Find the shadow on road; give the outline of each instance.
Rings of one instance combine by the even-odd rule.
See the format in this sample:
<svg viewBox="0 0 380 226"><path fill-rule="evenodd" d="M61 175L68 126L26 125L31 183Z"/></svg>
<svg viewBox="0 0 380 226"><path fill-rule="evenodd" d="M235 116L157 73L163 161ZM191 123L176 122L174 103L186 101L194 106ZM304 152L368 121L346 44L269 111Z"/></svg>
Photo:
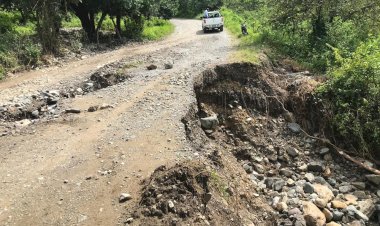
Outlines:
<svg viewBox="0 0 380 226"><path fill-rule="evenodd" d="M216 30L214 30L205 32L202 30L198 30L196 33L196 35L205 35L217 33L220 33L222 31Z"/></svg>

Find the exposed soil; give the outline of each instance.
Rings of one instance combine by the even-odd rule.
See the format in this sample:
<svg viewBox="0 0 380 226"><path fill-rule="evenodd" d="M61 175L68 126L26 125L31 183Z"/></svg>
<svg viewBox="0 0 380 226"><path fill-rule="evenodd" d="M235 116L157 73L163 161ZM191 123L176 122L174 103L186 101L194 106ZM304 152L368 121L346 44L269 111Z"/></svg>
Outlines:
<svg viewBox="0 0 380 226"><path fill-rule="evenodd" d="M305 202L317 202L320 197L307 190L307 186L322 186L329 190L334 196L333 200L339 200L347 203L346 197L353 195L358 202L354 204L348 203L351 209L358 209L371 219L366 221L346 209L341 216L338 208L325 202L324 207L318 206L322 210L326 209L334 214L334 221L344 225L351 223L358 223L362 225L378 225L378 214L375 210L375 204L379 203L378 186L373 180L367 180L366 175L370 173L359 168L354 164L343 159L322 143L303 134L295 122L299 122L306 131L317 132L322 128L323 118L315 119L315 115L322 115L317 111L319 103L315 101L312 91L318 83L315 79L302 74L292 75L285 73L275 72L263 66L235 63L237 64L219 65L213 70L205 71L196 81L194 87L197 100L198 111L189 112L194 118L185 120L189 138L200 149L204 151L204 156L210 156L210 150L204 149L205 145L218 146L222 153L231 153L234 157L230 157L229 162L237 162L246 171L260 196L267 200L279 214L275 219L277 225L316 225L307 220L306 212L302 212ZM204 131L200 132L199 118L204 119L217 114L219 126L212 128L207 128L201 123ZM203 132L209 138L207 139L198 135ZM330 223L330 219L324 221ZM318 132L313 135L318 136Z"/></svg>

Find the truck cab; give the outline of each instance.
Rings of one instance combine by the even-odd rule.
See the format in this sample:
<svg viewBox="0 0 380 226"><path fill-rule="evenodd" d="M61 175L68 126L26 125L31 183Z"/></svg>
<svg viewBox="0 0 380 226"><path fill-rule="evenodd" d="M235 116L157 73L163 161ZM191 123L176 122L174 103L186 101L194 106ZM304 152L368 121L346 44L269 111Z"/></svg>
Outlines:
<svg viewBox="0 0 380 226"><path fill-rule="evenodd" d="M208 17L203 16L202 19L202 28L205 33L208 31L210 31L218 29L219 31L223 31L224 23L224 19L220 13L219 11L212 11L208 12Z"/></svg>

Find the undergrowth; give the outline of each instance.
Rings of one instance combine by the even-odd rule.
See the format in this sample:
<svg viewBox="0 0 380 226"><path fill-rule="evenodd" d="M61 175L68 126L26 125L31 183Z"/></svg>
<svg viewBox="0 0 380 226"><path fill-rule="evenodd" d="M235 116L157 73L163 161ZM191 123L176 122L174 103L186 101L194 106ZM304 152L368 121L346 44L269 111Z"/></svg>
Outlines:
<svg viewBox="0 0 380 226"><path fill-rule="evenodd" d="M28 22L24 24L20 24L19 21L21 16L19 13L7 12L0 12L0 79L4 78L8 70L13 70L22 67L29 67L38 63L40 58L41 54L40 46L37 44L35 34L35 24Z"/></svg>
<svg viewBox="0 0 380 226"><path fill-rule="evenodd" d="M237 13L230 9L226 8L222 8L221 12L224 18L224 25L233 36L239 40L238 46L238 52L234 53L233 58L239 61L243 61L255 63L259 62L258 56L260 51L264 48L259 42L260 34L257 29L260 25L259 21L255 19L254 13L246 11L246 12ZM245 21L247 26L248 31L248 35L242 35L241 26Z"/></svg>
<svg viewBox="0 0 380 226"><path fill-rule="evenodd" d="M343 58L336 49L337 66L331 69L328 74L330 78L328 82L320 87L317 91L318 95L323 99L329 113L325 115L330 115L331 129L335 131L339 139L344 141L347 147L356 151L358 155L365 157L379 158L380 154L380 59L380 38L375 39L361 44L350 58Z"/></svg>

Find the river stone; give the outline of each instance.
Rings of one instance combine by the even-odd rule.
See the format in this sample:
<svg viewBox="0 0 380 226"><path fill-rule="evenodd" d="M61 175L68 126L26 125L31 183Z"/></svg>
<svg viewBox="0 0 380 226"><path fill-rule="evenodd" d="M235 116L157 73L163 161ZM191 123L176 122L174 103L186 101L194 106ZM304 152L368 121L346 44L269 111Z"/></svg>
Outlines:
<svg viewBox="0 0 380 226"><path fill-rule="evenodd" d="M305 193L309 193L310 194L314 192L314 188L312 184L308 182L306 182L303 187L303 190Z"/></svg>
<svg viewBox="0 0 380 226"><path fill-rule="evenodd" d="M307 173L306 172L305 177L307 181L312 183L314 180L315 176L311 173Z"/></svg>
<svg viewBox="0 0 380 226"><path fill-rule="evenodd" d="M288 128L294 133L300 133L301 131L301 126L299 124L295 123L288 123Z"/></svg>
<svg viewBox="0 0 380 226"><path fill-rule="evenodd" d="M294 215L298 215L302 214L302 213L299 208L295 208L293 209L292 209L288 211L288 215L291 215L289 216Z"/></svg>
<svg viewBox="0 0 380 226"><path fill-rule="evenodd" d="M275 181L273 185L273 190L277 191L281 191L282 189L285 185L285 181L281 179L279 179Z"/></svg>
<svg viewBox="0 0 380 226"><path fill-rule="evenodd" d="M350 193L348 192L352 191L352 186L350 185L343 185L345 186L340 186L339 189L340 192L345 194L346 193Z"/></svg>
<svg viewBox="0 0 380 226"><path fill-rule="evenodd" d="M153 70L157 69L157 66L153 64L152 64L148 66L147 67L148 70Z"/></svg>
<svg viewBox="0 0 380 226"><path fill-rule="evenodd" d="M248 165L249 164L244 164L243 167L245 171L249 174L253 173L253 169L252 166Z"/></svg>
<svg viewBox="0 0 380 226"><path fill-rule="evenodd" d="M303 209L304 215L303 215L307 225L310 226L321 226L325 225L326 221L326 219L325 215L321 212L319 208L312 203L310 202L303 202Z"/></svg>
<svg viewBox="0 0 380 226"><path fill-rule="evenodd" d="M367 216L370 217L374 214L375 210L376 210L374 201L371 199L365 199L367 200L359 201L358 200L357 208L358 206L359 210Z"/></svg>
<svg viewBox="0 0 380 226"><path fill-rule="evenodd" d="M347 208L347 204L346 204L343 202L336 200L335 200L331 202L332 208L339 209L343 209Z"/></svg>
<svg viewBox="0 0 380 226"><path fill-rule="evenodd" d="M324 200L327 203L331 201L334 197L334 195L333 193L327 186L319 184L315 184L313 185L314 191L317 194L319 198Z"/></svg>
<svg viewBox="0 0 380 226"><path fill-rule="evenodd" d="M120 197L119 198L119 202L122 203L132 199L132 196L130 194L126 193L121 193Z"/></svg>
<svg viewBox="0 0 380 226"><path fill-rule="evenodd" d="M325 209L324 207L323 212L326 218L327 223L328 222L332 221L333 217L333 213L329 210L326 208Z"/></svg>
<svg viewBox="0 0 380 226"><path fill-rule="evenodd" d="M315 205L320 208L325 208L327 204L327 202L323 199L318 198L316 199L315 200Z"/></svg>
<svg viewBox="0 0 380 226"><path fill-rule="evenodd" d="M293 171L292 171L288 169L284 168L280 170L280 175L282 175L287 177L291 177L293 175Z"/></svg>
<svg viewBox="0 0 380 226"><path fill-rule="evenodd" d="M216 115L208 117L205 118L202 118L200 119L201 125L204 129L212 129L216 128L219 124L219 121Z"/></svg>
<svg viewBox="0 0 380 226"><path fill-rule="evenodd" d="M319 153L320 153L320 155L324 156L324 155L329 153L330 152L329 148L322 148Z"/></svg>
<svg viewBox="0 0 380 226"><path fill-rule="evenodd" d="M368 196L365 191L356 191L352 194L355 195L357 197L359 198L357 199L366 199Z"/></svg>
<svg viewBox="0 0 380 226"><path fill-rule="evenodd" d="M344 215L344 213L339 211L333 211L333 220L336 221L341 221Z"/></svg>
<svg viewBox="0 0 380 226"><path fill-rule="evenodd" d="M368 180L373 183L377 185L380 185L380 175L377 175L373 174L371 175L366 175L367 180Z"/></svg>
<svg viewBox="0 0 380 226"><path fill-rule="evenodd" d="M295 157L299 156L299 152L296 148L292 147L288 147L287 150L288 155L292 157Z"/></svg>
<svg viewBox="0 0 380 226"><path fill-rule="evenodd" d="M363 182L352 182L351 185L360 190L365 190L366 188L366 184Z"/></svg>
<svg viewBox="0 0 380 226"><path fill-rule="evenodd" d="M340 226L342 225L335 222L331 222L325 225L328 226Z"/></svg>
<svg viewBox="0 0 380 226"><path fill-rule="evenodd" d="M312 162L308 164L308 170L314 172L323 172L324 168L323 164L319 162Z"/></svg>
<svg viewBox="0 0 380 226"><path fill-rule="evenodd" d="M357 200L359 199L355 196L351 194L346 194L344 197L344 198L346 201L345 203L348 205L357 205Z"/></svg>
<svg viewBox="0 0 380 226"><path fill-rule="evenodd" d="M346 210L350 213L352 214L353 213L357 219L361 219L365 221L368 221L369 219L364 213L358 210L357 209L355 206L351 205L347 207Z"/></svg>

